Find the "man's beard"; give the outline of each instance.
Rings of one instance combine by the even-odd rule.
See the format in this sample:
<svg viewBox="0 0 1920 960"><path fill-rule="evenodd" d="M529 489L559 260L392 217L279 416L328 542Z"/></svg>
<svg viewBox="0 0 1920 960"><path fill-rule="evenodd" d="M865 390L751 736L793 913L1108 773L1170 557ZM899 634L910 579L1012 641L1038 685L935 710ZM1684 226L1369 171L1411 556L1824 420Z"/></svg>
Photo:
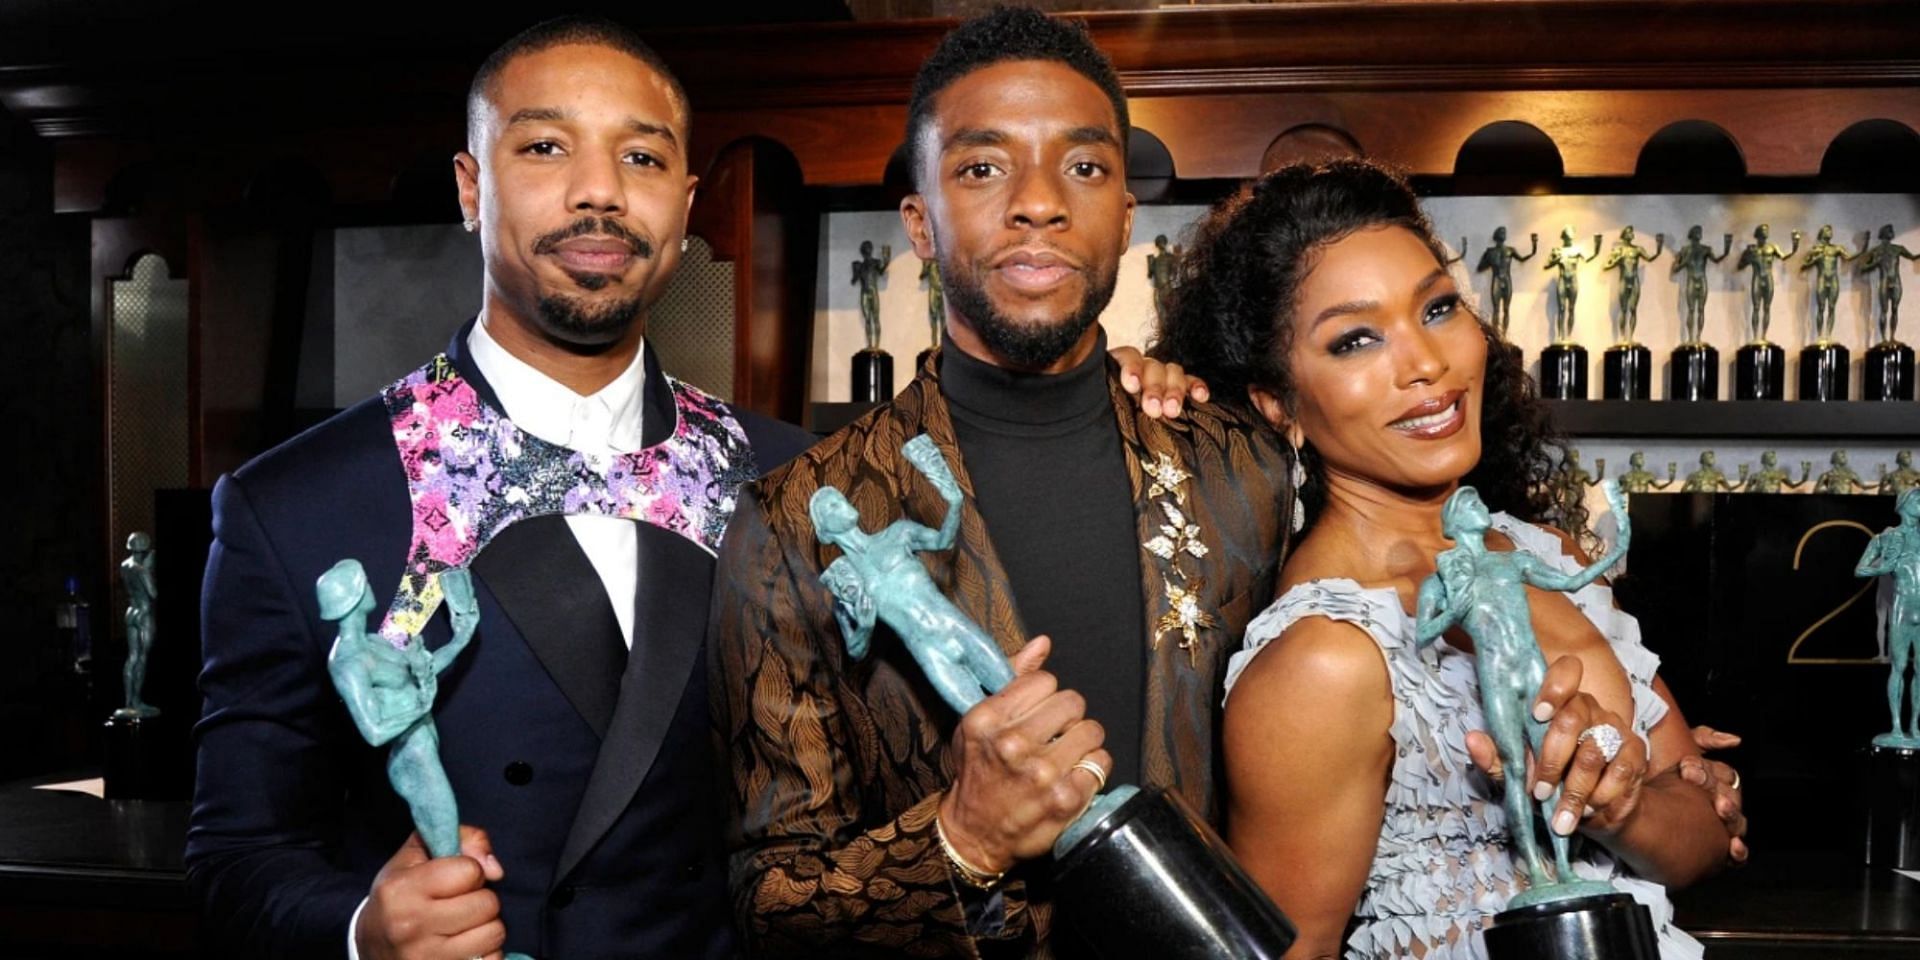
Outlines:
<svg viewBox="0 0 1920 960"><path fill-rule="evenodd" d="M631 297L593 305L581 298L565 294L542 295L538 302L538 321L545 332L566 345L592 347L620 341L645 309L643 294L637 293ZM542 255L554 252L564 240L584 236L604 237L624 242L640 260L651 259L654 251L651 241L628 228L616 218L585 216L577 219L566 227L538 237L533 244L533 252ZM568 276L580 287L591 292L602 290L616 279L611 275L596 273L577 273L568 271Z"/></svg>
<svg viewBox="0 0 1920 960"><path fill-rule="evenodd" d="M580 298L563 294L547 294L538 299L538 317L541 328L555 339L573 346L598 346L620 341L644 311L643 296L638 294L628 298L596 304L589 303Z"/></svg>
<svg viewBox="0 0 1920 960"><path fill-rule="evenodd" d="M979 278L989 269L982 261L962 269L958 264L943 257L939 262L946 301L994 355L1017 367L1034 370L1050 367L1070 352L1099 317L1113 295L1117 279L1118 263L1108 264L1102 272L1096 264L1089 267L1087 289L1078 307L1069 315L1058 320L1023 323L998 312L991 303Z"/></svg>

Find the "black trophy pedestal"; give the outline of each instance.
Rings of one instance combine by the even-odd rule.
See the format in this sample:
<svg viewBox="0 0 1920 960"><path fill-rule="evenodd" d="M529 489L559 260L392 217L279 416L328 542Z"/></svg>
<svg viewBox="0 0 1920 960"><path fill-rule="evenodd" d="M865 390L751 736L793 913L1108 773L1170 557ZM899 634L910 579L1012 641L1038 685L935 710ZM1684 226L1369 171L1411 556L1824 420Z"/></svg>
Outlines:
<svg viewBox="0 0 1920 960"><path fill-rule="evenodd" d="M1850 365L1850 354L1845 346L1829 341L1809 345L1800 352L1799 399L1809 401L1845 401L1848 397Z"/></svg>
<svg viewBox="0 0 1920 960"><path fill-rule="evenodd" d="M1669 399L1679 401L1709 401L1718 399L1718 383L1719 363L1717 349L1705 343L1680 344L1670 355Z"/></svg>
<svg viewBox="0 0 1920 960"><path fill-rule="evenodd" d="M1489 960L1658 960L1658 946L1650 912L1626 893L1610 893L1513 909L1497 913L1483 934Z"/></svg>
<svg viewBox="0 0 1920 960"><path fill-rule="evenodd" d="M1649 348L1636 343L1625 343L1610 347L1603 353L1603 398L1610 400L1645 400L1651 397L1651 375L1653 360Z"/></svg>
<svg viewBox="0 0 1920 960"><path fill-rule="evenodd" d="M1869 747L1868 818L1866 862L1872 866L1904 870L1920 869L1920 749L1874 745Z"/></svg>
<svg viewBox="0 0 1920 960"><path fill-rule="evenodd" d="M1556 343L1545 348L1541 355L1541 395L1548 399L1585 400L1588 395L1588 355L1584 347L1570 343Z"/></svg>
<svg viewBox="0 0 1920 960"><path fill-rule="evenodd" d="M1890 340L1869 348L1865 355L1863 367L1863 399L1872 401L1885 400L1911 401L1915 399L1915 351L1905 344Z"/></svg>
<svg viewBox="0 0 1920 960"><path fill-rule="evenodd" d="M890 400L893 396L893 365L891 355L879 349L863 349L853 356L851 369L852 401L876 403Z"/></svg>
<svg viewBox="0 0 1920 960"><path fill-rule="evenodd" d="M1147 788L1118 807L1058 863L1054 883L1056 921L1104 958L1154 957L1158 960L1279 959L1296 938L1295 928L1239 866L1220 839L1177 796L1156 788Z"/></svg>
<svg viewBox="0 0 1920 960"><path fill-rule="evenodd" d="M1776 344L1763 342L1744 345L1737 350L1734 364L1735 400L1784 400L1784 377L1786 361L1784 350Z"/></svg>
<svg viewBox="0 0 1920 960"><path fill-rule="evenodd" d="M107 722L104 749L104 794L107 799L168 799L170 785L166 762L170 754L161 716L138 716L117 711Z"/></svg>

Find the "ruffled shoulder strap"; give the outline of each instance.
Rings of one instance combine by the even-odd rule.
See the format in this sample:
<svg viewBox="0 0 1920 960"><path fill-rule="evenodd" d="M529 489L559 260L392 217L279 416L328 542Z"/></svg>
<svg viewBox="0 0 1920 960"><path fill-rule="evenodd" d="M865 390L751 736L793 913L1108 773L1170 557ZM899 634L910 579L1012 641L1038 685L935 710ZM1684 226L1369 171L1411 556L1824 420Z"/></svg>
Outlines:
<svg viewBox="0 0 1920 960"><path fill-rule="evenodd" d="M1353 624L1365 630L1386 652L1413 648L1411 626L1394 591L1387 588L1367 589L1349 578L1326 578L1296 585L1250 622L1245 632L1242 649L1230 656L1224 679L1225 694L1229 694L1239 675L1259 652L1299 620L1316 616Z"/></svg>

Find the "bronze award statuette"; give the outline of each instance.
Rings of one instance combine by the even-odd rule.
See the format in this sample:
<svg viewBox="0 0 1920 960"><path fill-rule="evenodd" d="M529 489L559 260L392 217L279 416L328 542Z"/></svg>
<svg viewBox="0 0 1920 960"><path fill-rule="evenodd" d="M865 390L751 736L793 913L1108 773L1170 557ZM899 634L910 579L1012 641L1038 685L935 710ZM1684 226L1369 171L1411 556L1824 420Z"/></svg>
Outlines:
<svg viewBox="0 0 1920 960"><path fill-rule="evenodd" d="M1295 928L1235 861L1223 842L1175 793L1124 785L1100 793L1053 845L1055 917L1100 956L1110 958L1154 957L1158 960L1278 960L1295 941ZM903 454L946 500L947 513L937 530L904 518L872 534L860 529L858 511L837 487L821 487L808 505L817 538L843 551L820 575L835 600L834 612L849 654L858 661L868 655L876 623L891 628L945 702L961 715L1014 679L1011 667L995 640L941 593L915 552L952 549L959 531L963 495L949 467L932 440L923 433L903 445Z"/></svg>
<svg viewBox="0 0 1920 960"><path fill-rule="evenodd" d="M1688 230L1688 242L1675 250L1670 273L1683 273L1683 308L1680 343L1670 354L1669 400L1682 401L1718 400L1719 359L1717 350L1703 340L1705 305L1709 289L1706 271L1707 264L1721 262L1731 252L1732 234L1723 234L1723 250L1717 256L1708 244L1701 242L1702 226L1694 225Z"/></svg>
<svg viewBox="0 0 1920 960"><path fill-rule="evenodd" d="M1775 287L1773 263L1789 259L1798 252L1802 238L1799 230L1791 231L1792 248L1784 251L1770 241L1770 227L1764 223L1754 230L1754 242L1745 247L1736 268L1750 270L1750 308L1747 326L1747 342L1735 352L1735 400L1783 400L1786 359L1784 349L1766 339Z"/></svg>
<svg viewBox="0 0 1920 960"><path fill-rule="evenodd" d="M1900 274L1903 260L1920 260L1920 256L1893 242L1896 235L1892 224L1885 224L1878 231L1879 244L1864 248L1859 257L1858 272L1863 275L1876 271L1874 313L1875 343L1866 351L1863 369L1863 400L1915 400L1915 350L1896 338L1902 283Z"/></svg>
<svg viewBox="0 0 1920 960"><path fill-rule="evenodd" d="M1558 311L1554 318L1552 343L1541 352L1540 394L1545 398L1584 400L1588 394L1588 355L1586 349L1573 340L1578 292L1578 269L1582 264L1599 256L1603 243L1602 235L1595 234L1593 252L1589 254L1575 243L1573 227L1567 226L1561 233L1561 245L1550 251L1545 270L1555 271L1553 282L1554 298Z"/></svg>
<svg viewBox="0 0 1920 960"><path fill-rule="evenodd" d="M1814 271L1814 307L1812 321L1813 342L1801 350L1798 399L1815 401L1843 401L1848 398L1850 363L1849 350L1833 338L1838 297L1840 268L1846 262L1857 259L1866 252L1865 243L1858 253L1849 254L1842 245L1834 243L1832 226L1821 227L1802 261L1801 271Z"/></svg>
<svg viewBox="0 0 1920 960"><path fill-rule="evenodd" d="M1637 307L1640 300L1642 277L1641 263L1657 260L1664 250L1664 234L1656 234L1656 245L1651 253L1635 242L1635 232L1632 226L1625 226L1601 269L1618 269L1620 273L1618 312L1614 325L1614 344L1603 353L1603 399L1645 400L1650 398L1653 360L1650 350L1634 340L1637 324Z"/></svg>
<svg viewBox="0 0 1920 960"><path fill-rule="evenodd" d="M882 402L894 396L892 356L880 348L881 330L879 311L879 294L891 256L890 246L883 246L879 257L873 256L874 244L870 241L863 241L860 246L860 259L852 262L852 283L860 288L859 300L866 346L853 356L851 372L852 400L856 402Z"/></svg>

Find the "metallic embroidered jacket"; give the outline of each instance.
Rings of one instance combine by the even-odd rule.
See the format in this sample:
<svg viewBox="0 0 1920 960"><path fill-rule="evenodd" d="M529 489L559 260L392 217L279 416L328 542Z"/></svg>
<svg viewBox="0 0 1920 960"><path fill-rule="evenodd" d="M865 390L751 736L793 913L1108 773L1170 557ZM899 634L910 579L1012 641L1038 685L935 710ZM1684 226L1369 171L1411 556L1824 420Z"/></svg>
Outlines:
<svg viewBox="0 0 1920 960"><path fill-rule="evenodd" d="M934 836L933 818L954 770L948 744L958 718L927 683L901 642L881 625L864 662L847 657L820 573L840 552L816 541L806 507L816 488L838 486L859 511L863 529L874 530L904 516L936 526L947 505L899 452L903 442L924 431L952 465L967 500L955 549L921 554L937 584L1012 655L1028 637L978 510L932 361L897 398L743 491L718 562L708 643L718 755L731 774L729 822L730 882L737 922L753 956L1050 956L1046 864L1017 867L991 896L957 884ZM1120 387L1111 361L1108 378L1132 488L1139 535L1146 636L1113 641L1149 647L1140 759L1145 782L1175 790L1196 809L1217 821L1217 741L1222 669L1250 617L1271 602L1292 504L1288 453L1272 430L1214 406L1199 406L1172 423L1147 419Z"/></svg>

